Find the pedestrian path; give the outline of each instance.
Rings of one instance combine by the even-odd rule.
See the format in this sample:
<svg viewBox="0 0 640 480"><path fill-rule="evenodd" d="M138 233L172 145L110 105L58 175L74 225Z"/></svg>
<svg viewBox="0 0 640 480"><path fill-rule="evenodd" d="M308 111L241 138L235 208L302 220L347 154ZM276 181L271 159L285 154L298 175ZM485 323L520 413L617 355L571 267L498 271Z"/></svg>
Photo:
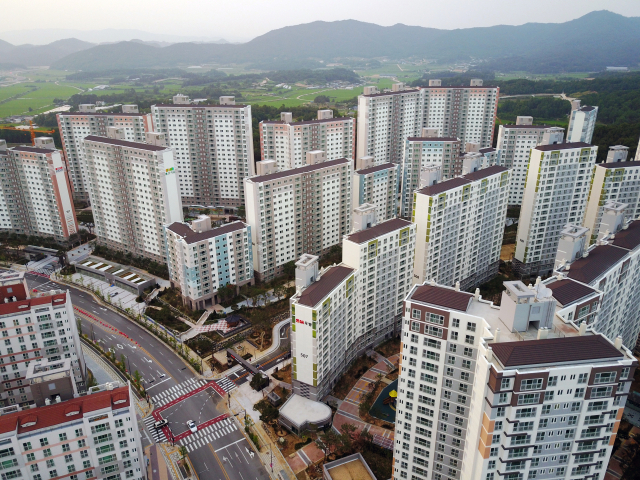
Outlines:
<svg viewBox="0 0 640 480"><path fill-rule="evenodd" d="M167 439L163 431L155 429L153 425L157 421L151 416L150 416L146 418L145 417L144 422L148 430L151 434L155 443L167 442Z"/></svg>
<svg viewBox="0 0 640 480"><path fill-rule="evenodd" d="M170 402L175 399L185 395L193 390L202 387L209 382L194 377L170 388L156 393L149 392L152 399L156 407L159 407Z"/></svg>
<svg viewBox="0 0 640 480"><path fill-rule="evenodd" d="M221 388L227 393L237 388L237 385L231 380L226 376L223 376L223 377L216 381Z"/></svg>
<svg viewBox="0 0 640 480"><path fill-rule="evenodd" d="M51 266L47 266L43 267L39 267L29 271L28 273L37 274L43 276L48 277L55 271L53 267Z"/></svg>
<svg viewBox="0 0 640 480"><path fill-rule="evenodd" d="M187 437L177 442L181 445L185 446L190 453L209 444L214 440L219 439L230 434L238 429L232 417L229 417L206 427Z"/></svg>

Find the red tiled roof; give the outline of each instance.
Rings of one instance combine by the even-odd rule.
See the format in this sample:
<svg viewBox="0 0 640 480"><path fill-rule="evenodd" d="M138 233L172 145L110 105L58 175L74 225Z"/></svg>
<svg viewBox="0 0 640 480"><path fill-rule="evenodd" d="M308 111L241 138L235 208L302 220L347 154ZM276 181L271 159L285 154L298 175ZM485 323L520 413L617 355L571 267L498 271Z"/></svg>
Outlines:
<svg viewBox="0 0 640 480"><path fill-rule="evenodd" d="M14 284L10 285L0 286L0 302L2 302L6 297L10 297L15 296L17 300L25 300L27 297L27 293L22 283L17 283L19 284Z"/></svg>
<svg viewBox="0 0 640 480"><path fill-rule="evenodd" d="M398 167L398 165L391 163L387 163L381 165L367 168L355 171L357 172L355 173L362 175L366 175L372 173L379 172L377 171L387 170Z"/></svg>
<svg viewBox="0 0 640 480"><path fill-rule="evenodd" d="M384 234L407 227L412 226L411 222L401 219L395 218L358 232L352 234L347 237L346 240L359 244L363 243Z"/></svg>
<svg viewBox="0 0 640 480"><path fill-rule="evenodd" d="M465 178L461 177L456 177L433 185L424 187L418 191L418 193L431 196L436 195L461 186L466 185L471 183L471 181Z"/></svg>
<svg viewBox="0 0 640 480"><path fill-rule="evenodd" d="M411 298L413 300L425 303L466 312L473 295L472 294L438 286L427 285L417 286Z"/></svg>
<svg viewBox="0 0 640 480"><path fill-rule="evenodd" d="M107 408L118 409L130 406L129 387L121 387L111 391L107 390L51 405L0 416L0 433L6 433L17 429L19 434L51 427L76 420L91 412ZM35 424L23 426L34 422Z"/></svg>
<svg viewBox="0 0 640 480"><path fill-rule="evenodd" d="M553 291L553 296L561 305L565 306L579 300L596 292L596 291L591 288L570 279L564 279L549 283L544 285Z"/></svg>
<svg viewBox="0 0 640 480"><path fill-rule="evenodd" d="M497 165L487 167L465 175L463 177L469 180L473 180L473 181L482 179L495 174L508 171L508 169L504 167Z"/></svg>
<svg viewBox="0 0 640 480"><path fill-rule="evenodd" d="M319 280L318 280L305 289L300 296L298 302L299 303L306 306L312 307L316 305L342 281L355 270L352 268L340 265L331 267L322 274Z"/></svg>
<svg viewBox="0 0 640 480"><path fill-rule="evenodd" d="M594 146L588 143L582 142L574 142L572 143L564 143L558 144L542 145L534 147L535 150L544 151L552 151L569 149L586 148L590 148Z"/></svg>
<svg viewBox="0 0 640 480"><path fill-rule="evenodd" d="M616 233L613 242L612 242L615 246L630 250L634 249L640 245L640 219L630 223L627 229L623 229Z"/></svg>
<svg viewBox="0 0 640 480"><path fill-rule="evenodd" d="M17 146L15 147L11 147L10 150L21 152L32 153L45 154L49 154L58 150L50 149L44 149L35 147L27 146Z"/></svg>
<svg viewBox="0 0 640 480"><path fill-rule="evenodd" d="M84 141L89 141L99 143L109 144L114 145L135 149L153 151L157 151L170 150L170 147L160 146L153 145L140 142L134 142L93 135L90 135L86 137L85 136Z"/></svg>
<svg viewBox="0 0 640 480"><path fill-rule="evenodd" d="M496 343L490 345L496 358L506 367L519 367L532 365L553 364L594 360L617 359L625 356L601 335L586 335L578 336L537 340Z"/></svg>
<svg viewBox="0 0 640 480"><path fill-rule="evenodd" d="M640 167L640 161L626 161L622 162L612 162L600 163L595 166L612 169L623 168Z"/></svg>
<svg viewBox="0 0 640 480"><path fill-rule="evenodd" d="M239 230L243 229L246 225L242 221L237 221L227 225L198 233L193 231L189 226L182 223L176 222L170 225L168 229L184 238L187 244L191 244L203 240Z"/></svg>
<svg viewBox="0 0 640 480"><path fill-rule="evenodd" d="M352 162L346 158L342 158L311 165L305 166L265 175L259 176L249 177L249 181L253 183L259 183L266 182L280 178L284 178L301 174L308 173L323 169L342 165L349 164Z"/></svg>
<svg viewBox="0 0 640 480"><path fill-rule="evenodd" d="M600 245L590 250L586 258L581 258L570 264L570 268L566 275L570 278L588 284L614 265L624 257L628 253L625 249L610 245Z"/></svg>
<svg viewBox="0 0 640 480"><path fill-rule="evenodd" d="M30 311L31 308L41 305L62 305L66 300L66 293L38 297L20 301L5 303L0 303L0 315L6 315Z"/></svg>

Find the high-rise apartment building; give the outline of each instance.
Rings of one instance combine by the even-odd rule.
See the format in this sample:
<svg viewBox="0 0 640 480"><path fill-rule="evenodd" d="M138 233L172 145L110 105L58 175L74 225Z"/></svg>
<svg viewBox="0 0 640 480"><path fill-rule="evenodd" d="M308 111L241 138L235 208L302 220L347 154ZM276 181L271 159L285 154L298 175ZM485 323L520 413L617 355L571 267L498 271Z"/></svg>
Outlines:
<svg viewBox="0 0 640 480"><path fill-rule="evenodd" d="M53 144L53 139L46 137L38 137L35 146L18 146L7 149L4 140L0 146L0 220L0 229L6 229L18 234L51 237L60 242L68 240L70 236L78 232L78 228L72 195L72 190L68 177L67 167L61 151L56 150Z"/></svg>
<svg viewBox="0 0 640 480"><path fill-rule="evenodd" d="M634 357L617 339L613 342L596 332L565 317L577 307L565 307L553 297L564 297L573 290L563 285L550 289L538 282L533 288L518 282L506 282L499 308L475 295L435 284L416 285L405 299L395 435L393 479L398 480L412 478L482 480L542 478L603 478L611 452L636 364Z"/></svg>
<svg viewBox="0 0 640 480"><path fill-rule="evenodd" d="M376 225L373 208L363 212L359 222L365 229L345 237L343 245L343 262L318 272L318 257L304 254L296 264L296 293L291 299L293 378L293 393L318 401L329 393L354 358L384 340L399 333L402 310L402 298L411 287L411 266L416 227L406 220L393 219Z"/></svg>
<svg viewBox="0 0 640 480"><path fill-rule="evenodd" d="M631 221L625 220L625 209L623 204L608 204L604 209L598 243L589 247L589 232L587 228L568 225L562 232L555 263L555 272L583 285L604 293L595 323L595 328L611 338L621 336L624 344L633 350L640 331L640 266L640 220Z"/></svg>
<svg viewBox="0 0 640 480"><path fill-rule="evenodd" d="M321 255L342 242L342 237L351 231L352 201L351 197L353 166L350 160L340 159L315 163L314 157L323 157L323 152L307 152L307 166L284 171L254 176L245 180L246 211L247 222L251 227L254 270L259 281L266 281L282 274L283 265L298 258L304 253Z"/></svg>
<svg viewBox="0 0 640 480"><path fill-rule="evenodd" d="M53 479L122 479L141 480L146 477L143 452L137 420L133 394L130 388L116 382L92 387L91 391L75 398L60 389L66 371L57 364L36 366L42 368L34 374L39 386L53 387L53 391L60 393L58 399L27 410L13 409L9 412L3 412L0 433L1 451L4 463L3 474L8 478L21 478L30 480Z"/></svg>
<svg viewBox="0 0 640 480"><path fill-rule="evenodd" d="M69 292L60 290L38 293L31 297L22 280L18 275L14 283L3 281L0 292L5 301L0 304L0 329L5 340L0 350L2 385L0 389L0 403L4 406L18 405L28 407L34 404L34 393L26 379L29 367L35 362L69 362L70 376L74 388L80 393L86 389L86 370L72 304Z"/></svg>
<svg viewBox="0 0 640 480"><path fill-rule="evenodd" d="M517 117L516 125L500 125L498 134L497 147L500 153L499 164L512 170L512 177L509 202L510 205L521 205L529 163L532 148L541 145L545 145L563 143L564 129L542 125L532 125L533 117Z"/></svg>
<svg viewBox="0 0 640 480"><path fill-rule="evenodd" d="M325 152L328 160L343 158L353 159L355 155L355 119L350 117L333 118L333 110L318 110L318 119L307 121L293 122L293 116L291 112L281 112L281 121L263 121L259 123L261 156L263 160L275 160L278 171L305 166L306 162L306 153L310 151L321 150Z"/></svg>
<svg viewBox="0 0 640 480"><path fill-rule="evenodd" d="M417 239L414 266L414 283L434 280L438 283L452 286L458 282L464 290L480 284L492 278L498 271L509 189L509 170L498 165L422 188L414 193L412 220L417 226Z"/></svg>
<svg viewBox="0 0 640 480"><path fill-rule="evenodd" d="M625 219L634 219L640 217L640 161L626 161L629 147L621 146L613 146L608 153L606 163L595 164L583 225L590 229L591 234L590 243L595 243L600 233L600 223L605 205L610 202L617 202L625 204Z"/></svg>
<svg viewBox="0 0 640 480"><path fill-rule="evenodd" d="M402 161L402 170L401 217L410 218L413 201L413 192L420 187L421 170L428 165L441 164L441 178L446 179L454 177L454 165L460 153L460 142L458 138L442 137L437 137L437 128L429 129L423 128L420 136L406 138Z"/></svg>
<svg viewBox="0 0 640 480"><path fill-rule="evenodd" d="M406 138L422 136L422 128L437 128L439 137L460 138L462 150L468 142L477 142L480 148L492 147L493 129L497 108L499 87L482 87L482 80L472 80L470 87L442 87L440 80L430 80L428 87L379 93L375 87L366 87L363 95L359 96L358 102L357 145L357 157L372 156L381 162L401 163L404 154Z"/></svg>
<svg viewBox="0 0 640 480"><path fill-rule="evenodd" d="M576 99L571 101L572 106L567 135L567 142L578 142L591 143L596 121L598 111L598 107L588 106L581 106L581 101Z"/></svg>
<svg viewBox="0 0 640 480"><path fill-rule="evenodd" d="M121 139L89 135L83 139L84 161L86 168L87 187L89 191L98 243L114 249L129 252L137 256L143 256L162 263L166 262L165 240L163 226L168 223L181 222L183 218L182 206L178 186L173 149L165 146L129 141ZM119 128L108 130L109 135L122 136Z"/></svg>
<svg viewBox="0 0 640 480"><path fill-rule="evenodd" d="M184 95L176 95L173 104L151 106L154 130L167 134L169 146L173 148L176 162L176 167L183 204L191 205L239 207L244 205L243 181L247 177L254 175L253 141L250 105L236 105L234 97L220 97L220 105L193 105Z"/></svg>
<svg viewBox="0 0 640 480"><path fill-rule="evenodd" d="M176 222L166 226L167 252L167 262L172 285L182 292L183 302L194 310L204 309L218 303L217 293L219 288L229 284L240 286L254 282L250 226L238 221L212 229L210 217L202 215L197 219L189 224Z"/></svg>
<svg viewBox="0 0 640 480"><path fill-rule="evenodd" d="M371 157L362 157L356 161L356 169L353 174L353 182L352 187L353 191L352 205L354 209L363 204L372 204L376 206L377 216L377 221L382 222L388 219L395 218L398 212L398 172L399 166L391 163L376 165Z"/></svg>
<svg viewBox="0 0 640 480"><path fill-rule="evenodd" d="M591 179L598 148L589 144L576 142L538 146L532 149L529 164L516 238L516 248L513 264L514 270L521 275L542 275L552 271L561 230L568 224L581 224L585 213Z"/></svg>
<svg viewBox="0 0 640 480"><path fill-rule="evenodd" d="M103 113L96 111L95 105L85 104L79 106L79 112L62 112L57 114L57 118L61 140L73 188L74 199L82 201L89 201L89 191L87 186L86 169L83 162L82 140L88 135L106 136L108 127L120 127L124 132L124 139L129 141L144 142L146 133L153 130L151 115L138 113L138 108L134 105L124 105L122 113Z"/></svg>

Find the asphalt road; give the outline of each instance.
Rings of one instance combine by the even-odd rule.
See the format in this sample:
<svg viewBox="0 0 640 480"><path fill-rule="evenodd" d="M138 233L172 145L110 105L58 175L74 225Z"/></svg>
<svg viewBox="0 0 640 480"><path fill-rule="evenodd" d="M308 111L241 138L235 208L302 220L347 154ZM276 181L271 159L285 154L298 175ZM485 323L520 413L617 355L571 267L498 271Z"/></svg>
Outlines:
<svg viewBox="0 0 640 480"><path fill-rule="evenodd" d="M250 455L253 451L241 431L239 421L234 418L223 418L227 396L219 385L199 379L172 350L136 323L96 303L89 294L65 285L59 285L41 276L26 274L28 286L43 291L56 288L69 289L74 306L93 316L95 320L76 312L76 317L81 319L82 332L99 342L103 347L114 351L118 359L124 357L131 371L138 371L142 377L146 389L161 417L168 420L171 432L175 437L187 431L186 422L193 419L201 428L196 434L190 434L178 443L188 446L189 456L200 479L227 480L266 480L270 477L256 454ZM153 418L147 417L144 422L144 444L166 440L167 436L153 428ZM168 408L161 408L172 403Z"/></svg>

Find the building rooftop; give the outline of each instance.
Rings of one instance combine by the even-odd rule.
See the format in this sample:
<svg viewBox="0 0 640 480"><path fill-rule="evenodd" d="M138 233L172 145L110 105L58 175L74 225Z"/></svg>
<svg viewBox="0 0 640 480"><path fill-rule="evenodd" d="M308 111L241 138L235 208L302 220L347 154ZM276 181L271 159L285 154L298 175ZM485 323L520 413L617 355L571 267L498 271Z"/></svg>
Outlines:
<svg viewBox="0 0 640 480"><path fill-rule="evenodd" d="M359 244L363 243L383 235L403 228L410 227L412 223L403 219L395 218L396 219L391 219L361 231L349 235L344 239Z"/></svg>
<svg viewBox="0 0 640 480"><path fill-rule="evenodd" d="M171 150L170 147L162 146L157 146L144 143L140 142L134 142L128 141L93 135L90 135L86 137L85 136L84 141L88 141L119 146L140 150L157 151Z"/></svg>
<svg viewBox="0 0 640 480"><path fill-rule="evenodd" d="M214 108L237 108L242 109L251 105L233 104L227 104L221 105L217 104L213 105L184 104L157 104L150 107L161 107L184 108L193 108L197 109Z"/></svg>
<svg viewBox="0 0 640 480"><path fill-rule="evenodd" d="M183 238L187 244L192 244L200 241L243 229L246 225L240 221L236 221L229 224L198 233L193 231L189 225L183 223L175 222L169 226L167 228Z"/></svg>
<svg viewBox="0 0 640 480"><path fill-rule="evenodd" d="M479 153L484 154L494 152L496 151L496 148L491 147L489 148L485 148L479 149Z"/></svg>
<svg viewBox="0 0 640 480"><path fill-rule="evenodd" d="M347 277L354 272L354 269L341 265L330 267L321 274L320 278L303 290L298 299L298 303L306 306L313 307L319 303L324 298L338 285Z"/></svg>
<svg viewBox="0 0 640 480"><path fill-rule="evenodd" d="M622 161L620 162L608 162L600 163L596 164L597 167L613 169L623 168L640 167L640 161Z"/></svg>
<svg viewBox="0 0 640 480"><path fill-rule="evenodd" d="M64 116L125 116L123 117L130 116L146 116L142 113L124 113L118 112L120 113L96 112L57 112L57 115Z"/></svg>
<svg viewBox="0 0 640 480"><path fill-rule="evenodd" d="M21 313L29 312L31 308L44 305L64 305L66 301L66 293L56 293L52 295L44 295L33 298L6 303L0 303L0 316Z"/></svg>
<svg viewBox="0 0 640 480"><path fill-rule="evenodd" d="M322 466L326 476L326 480L376 480L375 476L360 453L356 453L340 459L327 463Z"/></svg>
<svg viewBox="0 0 640 480"><path fill-rule="evenodd" d="M359 170L355 172L361 175L365 175L373 173L380 171L387 170L398 167L398 165L391 163L386 163L381 165L363 169Z"/></svg>
<svg viewBox="0 0 640 480"><path fill-rule="evenodd" d="M260 183L288 177L312 172L336 166L349 164L352 162L346 158L342 158L312 165L291 169L284 171L266 175L250 177L248 180L254 183Z"/></svg>
<svg viewBox="0 0 640 480"><path fill-rule="evenodd" d="M290 122L280 121L282 120L276 121L270 121L268 120L260 122L266 124L285 124L293 126L306 125L321 123L341 122L347 120L354 120L350 117L335 117L337 118L323 119L317 119L308 121Z"/></svg>
<svg viewBox="0 0 640 480"><path fill-rule="evenodd" d="M506 124L501 126L505 127L503 128L516 129L545 129L551 127L548 125L522 125Z"/></svg>
<svg viewBox="0 0 640 480"><path fill-rule="evenodd" d="M79 420L85 415L94 411L106 409L119 409L130 406L129 387L121 387L110 390L106 390L91 394L85 395L75 399L37 408L12 413L0 416L0 434L11 432L19 434L36 431Z"/></svg>
<svg viewBox="0 0 640 480"><path fill-rule="evenodd" d="M637 220L630 223L627 228L621 230L616 233L612 243L615 246L629 250L633 250L640 245L640 220Z"/></svg>
<svg viewBox="0 0 640 480"><path fill-rule="evenodd" d="M466 185L471 183L471 181L463 177L456 177L433 185L424 187L418 191L418 193L431 196L436 195L461 186Z"/></svg>
<svg viewBox="0 0 640 480"><path fill-rule="evenodd" d="M410 141L417 141L422 142L426 141L443 142L456 142L460 141L458 138L454 137L408 137L407 140Z"/></svg>
<svg viewBox="0 0 640 480"><path fill-rule="evenodd" d="M566 363L574 364L581 361L602 360L612 360L624 358L624 354L617 349L602 335L590 335L543 339L534 341L507 342L490 344L494 355L505 368Z"/></svg>
<svg viewBox="0 0 640 480"><path fill-rule="evenodd" d="M590 283L618 262L627 254L627 250L611 245L599 245L589 251L587 256L579 259L570 264L569 270L564 272L570 278L588 284Z"/></svg>
<svg viewBox="0 0 640 480"><path fill-rule="evenodd" d="M572 143L563 143L546 145L542 145L534 147L535 150L544 151L552 151L572 149L585 148L590 148L594 146L594 145L588 143L582 142L574 142Z"/></svg>
<svg viewBox="0 0 640 480"><path fill-rule="evenodd" d="M466 312L470 303L474 296L469 293L455 290L450 288L446 288L438 285L421 285L416 287L411 297L412 300L446 308L454 309L459 311Z"/></svg>
<svg viewBox="0 0 640 480"><path fill-rule="evenodd" d="M495 174L510 171L506 168L498 165L494 165L489 167L478 170L464 175L463 178L474 181L482 179Z"/></svg>
<svg viewBox="0 0 640 480"><path fill-rule="evenodd" d="M578 109L580 111L587 112L595 110L595 107L591 106L584 106Z"/></svg>
<svg viewBox="0 0 640 480"><path fill-rule="evenodd" d="M29 146L18 146L14 147L11 147L9 150L20 152L33 153L43 154L47 154L58 151L59 150L47 149L40 148Z"/></svg>
<svg viewBox="0 0 640 480"><path fill-rule="evenodd" d="M311 400L293 393L280 409L280 414L299 427L305 425L306 423L311 424L322 425L331 419L332 411L330 407L323 403Z"/></svg>
<svg viewBox="0 0 640 480"><path fill-rule="evenodd" d="M554 298L562 305L568 305L593 294L598 293L594 289L570 279L562 279L549 283L545 283L546 287L552 290Z"/></svg>

